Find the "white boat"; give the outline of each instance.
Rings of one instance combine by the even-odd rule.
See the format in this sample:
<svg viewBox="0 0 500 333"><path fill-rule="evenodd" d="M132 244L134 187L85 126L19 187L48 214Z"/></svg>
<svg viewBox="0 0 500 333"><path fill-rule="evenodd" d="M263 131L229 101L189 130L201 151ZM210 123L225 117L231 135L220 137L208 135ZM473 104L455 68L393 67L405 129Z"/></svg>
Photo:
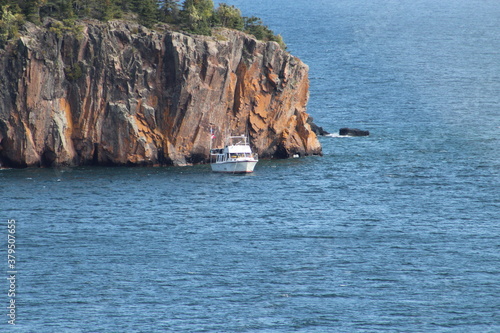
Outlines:
<svg viewBox="0 0 500 333"><path fill-rule="evenodd" d="M240 136L229 136L224 148L210 150L210 159L211 167L213 172L232 173L249 173L253 172L254 168L258 161L258 156L252 152L247 136L242 135Z"/></svg>

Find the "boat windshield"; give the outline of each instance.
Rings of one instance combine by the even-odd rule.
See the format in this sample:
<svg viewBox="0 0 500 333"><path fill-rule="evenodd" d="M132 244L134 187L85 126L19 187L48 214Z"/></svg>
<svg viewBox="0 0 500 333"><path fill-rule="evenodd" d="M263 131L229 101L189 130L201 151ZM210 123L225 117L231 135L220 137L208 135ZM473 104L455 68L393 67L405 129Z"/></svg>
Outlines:
<svg viewBox="0 0 500 333"><path fill-rule="evenodd" d="M252 154L248 153L231 153L230 156L232 158L246 158L244 157L250 158Z"/></svg>

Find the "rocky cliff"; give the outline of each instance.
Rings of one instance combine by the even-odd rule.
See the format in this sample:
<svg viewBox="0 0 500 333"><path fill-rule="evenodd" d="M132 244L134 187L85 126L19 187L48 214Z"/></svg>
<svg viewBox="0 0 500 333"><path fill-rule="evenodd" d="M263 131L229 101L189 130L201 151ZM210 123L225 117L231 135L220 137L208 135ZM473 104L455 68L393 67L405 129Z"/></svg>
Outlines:
<svg viewBox="0 0 500 333"><path fill-rule="evenodd" d="M308 98L308 67L272 42L262 43L238 31L220 30L212 37L187 35L178 32L151 30L129 23L115 21L107 23L89 21L83 23L83 32L79 35L62 35L50 27L53 22L46 22L45 26L26 25L19 40L0 51L0 165L15 167L97 164L102 165L181 165L204 162L208 159L211 126L215 132L214 146L221 146L227 134L239 135L248 132L252 144L261 157L285 158L293 154L307 155L321 154L321 146L307 121L309 116L305 111Z"/></svg>

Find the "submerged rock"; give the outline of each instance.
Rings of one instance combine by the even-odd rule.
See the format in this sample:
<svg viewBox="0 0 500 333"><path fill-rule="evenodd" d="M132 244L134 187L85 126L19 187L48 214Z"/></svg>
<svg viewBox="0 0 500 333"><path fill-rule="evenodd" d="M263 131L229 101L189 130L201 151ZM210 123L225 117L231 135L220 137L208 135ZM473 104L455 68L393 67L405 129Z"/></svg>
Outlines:
<svg viewBox="0 0 500 333"><path fill-rule="evenodd" d="M262 157L288 157L298 154L302 156L322 153L320 144L308 121L309 117L305 111L309 95L308 67L297 58L284 51L274 42L260 42L241 32L230 30L219 30L214 37L198 36L169 31L149 30L136 24L117 21L106 23L86 21L81 36L59 36L50 30L50 20L43 28L28 23L22 31L18 42L0 50L0 165L16 167L95 164L104 165L181 165L204 162L208 158L211 126L215 132L214 146L220 146L228 134L248 134L255 151Z"/></svg>

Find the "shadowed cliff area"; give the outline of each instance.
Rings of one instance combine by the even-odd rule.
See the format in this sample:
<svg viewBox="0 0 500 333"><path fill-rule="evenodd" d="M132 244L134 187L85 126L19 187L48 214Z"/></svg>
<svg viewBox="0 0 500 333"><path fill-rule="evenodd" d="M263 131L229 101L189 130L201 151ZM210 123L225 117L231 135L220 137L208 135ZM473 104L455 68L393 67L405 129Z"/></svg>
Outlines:
<svg viewBox="0 0 500 333"><path fill-rule="evenodd" d="M0 53L0 164L4 167L79 165L182 165L205 162L208 158L211 126L215 131L214 146L221 146L226 135L248 133L252 144L261 157L286 158L297 153L302 156L321 154L321 147L308 122L309 115L305 112L309 93L308 67L299 60L280 48L276 42L261 42L242 32L221 28L211 36L193 35L161 29L151 30L137 24L120 21L101 22L90 20L79 22L83 31L78 34L61 34L52 28L57 21L47 19L43 27L26 22L17 42L8 44Z"/></svg>

